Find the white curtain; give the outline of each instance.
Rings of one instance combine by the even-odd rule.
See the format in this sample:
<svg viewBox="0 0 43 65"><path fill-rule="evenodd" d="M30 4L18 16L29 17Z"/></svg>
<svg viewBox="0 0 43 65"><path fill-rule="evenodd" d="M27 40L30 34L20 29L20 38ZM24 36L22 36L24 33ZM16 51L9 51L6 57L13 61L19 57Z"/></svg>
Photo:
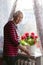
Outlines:
<svg viewBox="0 0 43 65"><path fill-rule="evenodd" d="M18 0L16 8L16 11L21 10L23 13L23 19L20 25L19 24L19 29L21 30L19 30L21 35L26 32L33 32L37 34L36 22L34 13L34 9L33 8L34 4L33 0ZM34 24L33 25L33 23L34 23Z"/></svg>
<svg viewBox="0 0 43 65"><path fill-rule="evenodd" d="M6 23L8 20L9 19L13 16L10 15L13 8L14 6L15 8L15 4L13 7L13 3L14 4L16 0L0 0L0 37L3 36L3 28Z"/></svg>
<svg viewBox="0 0 43 65"><path fill-rule="evenodd" d="M42 46L43 44L43 0L34 0L34 7L36 19L37 29L41 40Z"/></svg>

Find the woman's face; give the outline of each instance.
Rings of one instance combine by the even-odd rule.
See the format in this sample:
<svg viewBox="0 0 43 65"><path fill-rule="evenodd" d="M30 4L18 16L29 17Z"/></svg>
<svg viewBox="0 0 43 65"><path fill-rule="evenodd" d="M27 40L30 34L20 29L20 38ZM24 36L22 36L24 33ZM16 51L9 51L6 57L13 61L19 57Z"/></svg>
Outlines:
<svg viewBox="0 0 43 65"><path fill-rule="evenodd" d="M20 23L21 22L23 18L23 14L21 14L17 16L16 20L16 24Z"/></svg>

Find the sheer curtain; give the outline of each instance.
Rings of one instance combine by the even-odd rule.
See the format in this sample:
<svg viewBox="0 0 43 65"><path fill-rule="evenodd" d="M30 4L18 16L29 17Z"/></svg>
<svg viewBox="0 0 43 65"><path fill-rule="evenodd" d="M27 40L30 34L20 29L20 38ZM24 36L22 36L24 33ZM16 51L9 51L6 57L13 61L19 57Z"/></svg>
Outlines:
<svg viewBox="0 0 43 65"><path fill-rule="evenodd" d="M0 36L3 36L3 28L6 23L8 20L9 19L13 16L10 15L13 8L14 7L15 10L15 2L17 0L0 0ZM13 5L14 5L14 6L13 6Z"/></svg>
<svg viewBox="0 0 43 65"><path fill-rule="evenodd" d="M16 7L15 10L15 11L20 10L23 12L24 16L23 22L22 25L19 26L20 29L23 29L19 31L21 32L19 33L23 34L25 32L29 32L27 31L32 32L32 31L35 32L37 35L37 31L38 31L42 45L43 45L43 21L42 23L43 19L43 0L29 0L31 1L27 0L21 0L23 1L19 0L15 0L16 2L16 6L13 7L10 17L10 19L11 19L14 12L14 7ZM13 5L15 5L14 3ZM33 23L34 23L34 24L33 25ZM29 26L29 27L28 28L28 26Z"/></svg>
<svg viewBox="0 0 43 65"><path fill-rule="evenodd" d="M37 28L40 38L42 46L43 48L43 0L34 0L34 9L36 20ZM39 58L36 60L36 65L43 65L43 56Z"/></svg>
<svg viewBox="0 0 43 65"><path fill-rule="evenodd" d="M34 9L33 8L34 4L33 0L18 0L16 7L16 10L14 11L18 11L19 10L23 12L23 18L22 22L19 26L19 30L21 35L26 32L33 32L37 34L37 33L36 20L35 21ZM34 24L33 25L33 23L34 23Z"/></svg>
<svg viewBox="0 0 43 65"><path fill-rule="evenodd" d="M11 19L12 16L10 15L13 8L14 7L15 10L15 6L14 4L16 0L0 0L0 53L2 53L3 49L3 35L4 31L3 30L4 26L7 22L10 18ZM13 14L13 13L12 12L12 14ZM13 6L13 5L14 5L14 6Z"/></svg>
<svg viewBox="0 0 43 65"><path fill-rule="evenodd" d="M0 36L3 36L3 28L5 24L8 21L8 19L11 19L14 12L14 11L16 7L16 10L20 10L23 11L23 14L24 14L23 24L26 24L24 25L24 28L26 28L26 31L29 30L31 28L31 30L33 31L33 29L35 25L35 29L34 29L37 34L36 25L37 24L37 28L40 36L40 38L43 45L43 0L30 0L30 1L29 0L0 0L0 5L1 7L0 7ZM28 25L30 26L30 28L26 28L27 26L25 26L25 25L27 25L28 22ZM34 22L34 25L32 24L32 22ZM23 25L21 26L22 29ZM34 5L33 5L33 2L34 2ZM35 15L34 15L34 12L35 12ZM36 16L36 19L35 19L35 16ZM33 9L34 6L34 9ZM24 32L25 32L25 29ZM19 3L17 4L17 3ZM27 14L27 15L26 15ZM25 19L25 20L24 20ZM35 22L34 21L35 21ZM25 23L24 23L25 22ZM31 22L31 23L30 23ZM29 24L30 24L30 25ZM32 25L31 24L32 24ZM32 26L33 26L33 27Z"/></svg>
<svg viewBox="0 0 43 65"><path fill-rule="evenodd" d="M34 0L34 7L35 15L36 19L37 29L39 33L40 39L43 46L43 0Z"/></svg>
<svg viewBox="0 0 43 65"><path fill-rule="evenodd" d="M13 5L11 9L10 6L8 5L8 7L10 9L9 13L12 13L10 14L9 19L11 19L13 15L13 13L14 13L15 9L17 11L17 10L21 10L23 13L24 14L24 19L23 19L23 22L22 25L20 25L21 27L20 28L22 29L22 31L20 31L24 33L25 31L30 31L31 32L34 31L37 34L37 31L38 31L39 35L40 36L41 42L43 46L43 0L31 0L29 1L29 0L15 0L16 1L12 0L12 1L9 0L9 1L7 0L8 3L7 4L9 4L10 3L10 5ZM34 22L34 25L32 24ZM28 28L27 26L29 26ZM24 30L24 29L26 29ZM12 2L12 3L11 2ZM35 21L35 22L34 21ZM25 23L24 23L25 22ZM25 24L25 25L24 25ZM24 26L24 27L23 26ZM23 28L22 27L23 27ZM37 28L37 29L36 29ZM21 34L22 34L22 33Z"/></svg>

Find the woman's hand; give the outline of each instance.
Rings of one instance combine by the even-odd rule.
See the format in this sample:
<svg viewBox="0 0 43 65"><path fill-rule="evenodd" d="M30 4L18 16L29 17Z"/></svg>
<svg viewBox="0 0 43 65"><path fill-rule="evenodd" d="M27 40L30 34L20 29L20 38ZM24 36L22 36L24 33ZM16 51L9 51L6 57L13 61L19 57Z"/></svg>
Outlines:
<svg viewBox="0 0 43 65"><path fill-rule="evenodd" d="M26 53L26 55L30 56L30 54L26 47L26 46L19 45L18 47L22 52Z"/></svg>

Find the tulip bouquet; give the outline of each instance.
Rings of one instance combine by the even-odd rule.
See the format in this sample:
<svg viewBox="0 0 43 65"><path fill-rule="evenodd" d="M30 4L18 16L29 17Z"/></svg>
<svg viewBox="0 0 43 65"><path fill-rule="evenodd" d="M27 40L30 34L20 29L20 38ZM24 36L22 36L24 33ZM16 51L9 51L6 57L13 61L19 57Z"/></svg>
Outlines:
<svg viewBox="0 0 43 65"><path fill-rule="evenodd" d="M36 36L34 32L30 33L26 32L28 33L23 34L21 37L20 44L24 46L29 52L31 56L37 57L42 56L41 49L41 47L38 36L37 35Z"/></svg>
<svg viewBox="0 0 43 65"><path fill-rule="evenodd" d="M30 45L31 46L37 43L38 41L38 36L34 34L36 33L33 33L33 32L29 34L28 32L23 35L21 37L20 43L23 45Z"/></svg>

